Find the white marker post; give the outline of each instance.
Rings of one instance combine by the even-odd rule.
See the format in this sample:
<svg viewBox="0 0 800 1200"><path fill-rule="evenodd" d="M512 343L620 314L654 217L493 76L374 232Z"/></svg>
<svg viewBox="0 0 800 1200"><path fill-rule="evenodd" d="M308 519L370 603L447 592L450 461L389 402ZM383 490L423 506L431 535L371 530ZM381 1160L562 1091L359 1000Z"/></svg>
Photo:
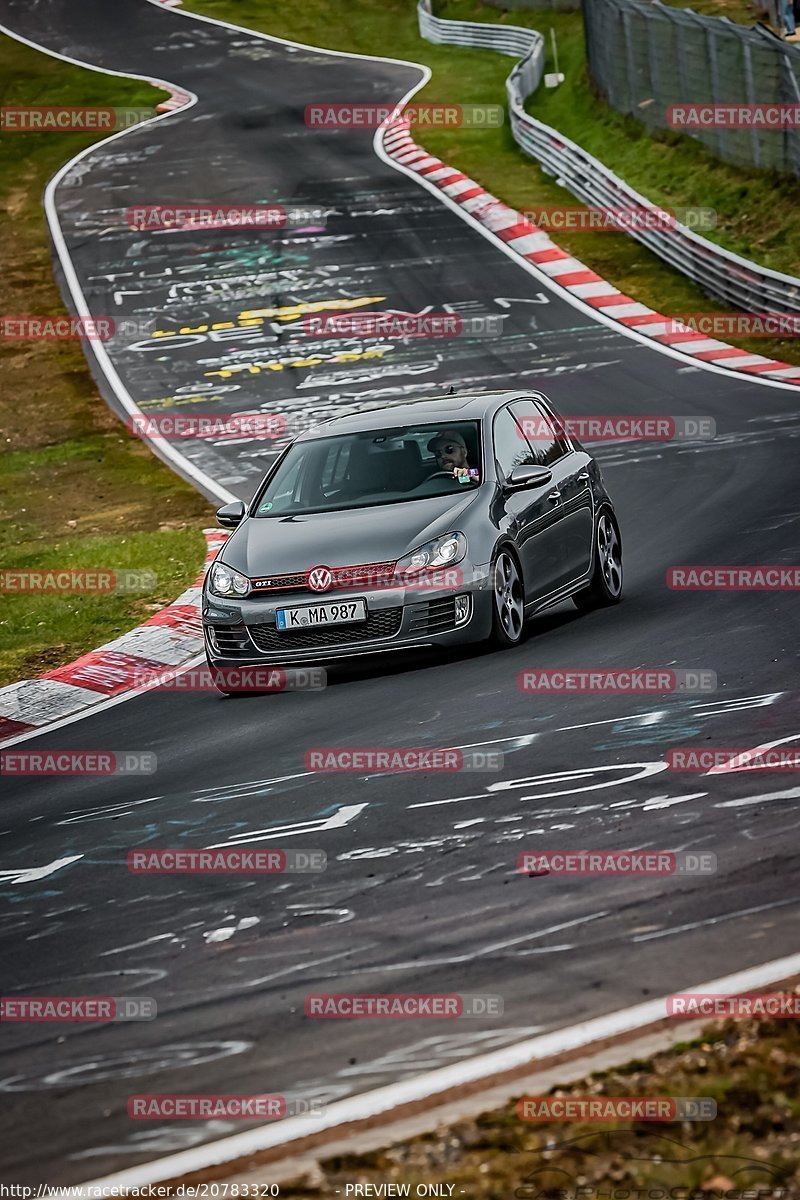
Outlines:
<svg viewBox="0 0 800 1200"><path fill-rule="evenodd" d="M556 37L554 27L550 29L552 53L556 72L545 74L544 79L545 86L548 88L554 88L565 81L565 75L559 72L558 63Z"/></svg>

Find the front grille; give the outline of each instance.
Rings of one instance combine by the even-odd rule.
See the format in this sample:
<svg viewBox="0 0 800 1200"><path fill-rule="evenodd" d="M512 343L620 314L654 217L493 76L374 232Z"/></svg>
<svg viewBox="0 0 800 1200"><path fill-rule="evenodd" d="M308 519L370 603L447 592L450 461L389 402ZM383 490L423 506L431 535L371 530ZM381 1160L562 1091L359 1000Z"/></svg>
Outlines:
<svg viewBox="0 0 800 1200"><path fill-rule="evenodd" d="M334 578L328 592L348 588L366 589L383 585L393 576L395 565L395 560L381 562L329 568ZM313 567L309 571L291 574L278 574L267 577L257 577L252 579L253 593L259 595L309 590L308 577Z"/></svg>
<svg viewBox="0 0 800 1200"><path fill-rule="evenodd" d="M228 657L247 656L252 650L245 625L241 624L212 626L208 627L209 638L213 649L217 652Z"/></svg>
<svg viewBox="0 0 800 1200"><path fill-rule="evenodd" d="M449 597L433 600L410 606L411 621L409 627L409 632L416 634L431 634L447 632L455 627L456 620L455 613L455 597Z"/></svg>
<svg viewBox="0 0 800 1200"><path fill-rule="evenodd" d="M253 595L257 594L289 592L307 589L307 576L305 572L292 575L285 575L263 578L252 579L253 589Z"/></svg>
<svg viewBox="0 0 800 1200"><path fill-rule="evenodd" d="M263 652L286 651L332 647L391 637L397 634L401 625L403 611L401 607L378 610L369 613L366 622L355 625L345 625L328 628L317 628L312 631L283 633L278 631L275 625L257 624L248 626L250 635L257 649Z"/></svg>

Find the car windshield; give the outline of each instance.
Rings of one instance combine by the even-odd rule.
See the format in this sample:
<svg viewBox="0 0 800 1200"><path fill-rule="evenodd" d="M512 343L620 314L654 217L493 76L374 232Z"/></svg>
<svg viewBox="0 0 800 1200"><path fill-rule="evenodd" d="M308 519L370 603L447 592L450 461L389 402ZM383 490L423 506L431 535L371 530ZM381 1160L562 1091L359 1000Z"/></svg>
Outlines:
<svg viewBox="0 0 800 1200"><path fill-rule="evenodd" d="M479 485L482 478L479 427L475 420L446 424L430 423L398 428L380 429L297 442L289 450L258 500L255 516L267 518L389 504L463 492Z"/></svg>

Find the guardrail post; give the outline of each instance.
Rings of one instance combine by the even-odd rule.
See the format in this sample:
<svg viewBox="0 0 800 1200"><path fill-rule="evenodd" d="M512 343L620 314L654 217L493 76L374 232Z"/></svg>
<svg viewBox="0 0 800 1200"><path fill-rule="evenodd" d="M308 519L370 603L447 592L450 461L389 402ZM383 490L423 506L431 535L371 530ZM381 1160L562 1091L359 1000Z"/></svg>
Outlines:
<svg viewBox="0 0 800 1200"><path fill-rule="evenodd" d="M712 94L714 101L718 102L722 99L720 91L720 81L716 34L715 30L711 26L706 26L706 41L710 67L712 86ZM725 159L726 139L724 130L720 128L717 132L717 141L718 153L721 158Z"/></svg>
<svg viewBox="0 0 800 1200"><path fill-rule="evenodd" d="M798 153L798 133L796 127L788 126L784 132L784 160L789 164L796 175L800 173L800 153ZM800 88L787 54L782 54L782 67L784 74L788 76L789 84L789 95L793 97L792 103L800 105Z"/></svg>
<svg viewBox="0 0 800 1200"><path fill-rule="evenodd" d="M588 73L591 81L595 82L594 76L593 53L592 41L590 35L590 0L581 0L581 7L585 54Z"/></svg>
<svg viewBox="0 0 800 1200"><path fill-rule="evenodd" d="M677 20L675 30L676 34L678 77L681 91L687 103L689 99L689 87L686 74L686 47L684 34L685 32L683 22Z"/></svg>
<svg viewBox="0 0 800 1200"><path fill-rule="evenodd" d="M633 43L631 33L630 12L626 7L622 9L622 20L624 33L627 68L627 93L628 109L631 113L635 109L636 101L634 93L635 89L635 64L633 56Z"/></svg>
<svg viewBox="0 0 800 1200"><path fill-rule="evenodd" d="M751 47L748 40L744 38L743 47L743 55L745 71L745 77L748 103L752 105L755 101L755 90L752 64ZM754 165L758 167L761 165L761 146L757 130L752 126L751 133L752 152Z"/></svg>
<svg viewBox="0 0 800 1200"><path fill-rule="evenodd" d="M651 12L644 14L647 34L648 67L651 80L654 103L664 106L664 90L662 86L659 67L659 49L655 35L657 31L658 17Z"/></svg>

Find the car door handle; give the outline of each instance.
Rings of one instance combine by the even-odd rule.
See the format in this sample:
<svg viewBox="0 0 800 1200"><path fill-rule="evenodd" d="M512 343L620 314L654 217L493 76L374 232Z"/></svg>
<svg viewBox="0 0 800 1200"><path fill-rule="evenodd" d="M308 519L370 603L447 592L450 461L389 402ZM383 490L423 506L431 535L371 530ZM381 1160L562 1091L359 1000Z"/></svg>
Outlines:
<svg viewBox="0 0 800 1200"><path fill-rule="evenodd" d="M578 481L584 482L589 480L590 476L588 471L582 471L577 477Z"/></svg>
<svg viewBox="0 0 800 1200"><path fill-rule="evenodd" d="M557 502L561 497L561 493L559 490L555 490L548 495L548 499L553 502Z"/></svg>

